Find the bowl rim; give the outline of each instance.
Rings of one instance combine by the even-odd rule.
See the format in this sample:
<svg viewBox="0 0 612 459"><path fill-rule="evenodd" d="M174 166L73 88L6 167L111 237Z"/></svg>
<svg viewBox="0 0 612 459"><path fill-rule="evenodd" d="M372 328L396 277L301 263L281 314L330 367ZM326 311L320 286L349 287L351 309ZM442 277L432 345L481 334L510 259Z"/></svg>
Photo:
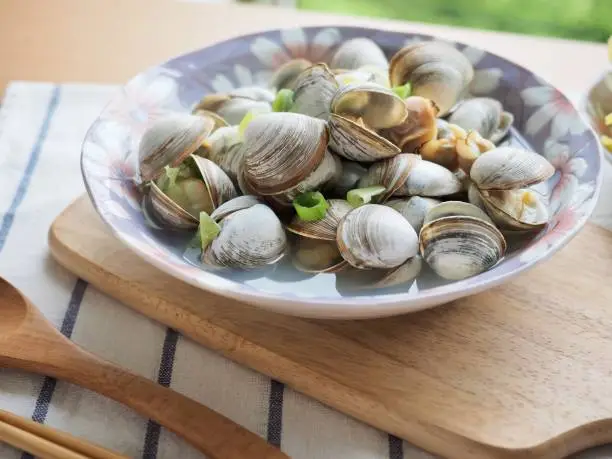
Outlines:
<svg viewBox="0 0 612 459"><path fill-rule="evenodd" d="M414 312L482 292L505 282L532 268L537 264L547 260L564 247L582 230L595 209L602 188L604 151L600 141L593 142L598 153L599 165L594 181L593 193L582 205L582 216L558 241L536 256L516 267L491 278L467 283L463 280L453 282L432 289L420 290L415 294L407 290L403 292L344 297L300 297L250 288L245 288L242 282L217 276L213 271L199 270L197 276L186 275L169 263L137 247L115 227L100 209L87 178L85 161L87 140L105 112L112 103L123 97L121 91L135 79L142 75L160 68L173 61L221 44L256 38L265 34L294 30L298 28L305 31L327 28L378 33L403 34L407 36L416 35L433 39L450 39L417 31L411 32L371 27L351 26L330 23L322 25L292 26L265 29L213 42L206 46L189 50L146 68L136 74L119 86L119 93L112 97L88 129L81 145L80 168L86 191L95 210L115 237L145 261L160 270L203 291L257 306L270 311L307 318L354 319L382 317ZM502 60L523 71L528 72L563 95L591 134L598 140L597 132L586 115L566 93L537 74L517 63L486 49L452 39L453 43L479 49Z"/></svg>

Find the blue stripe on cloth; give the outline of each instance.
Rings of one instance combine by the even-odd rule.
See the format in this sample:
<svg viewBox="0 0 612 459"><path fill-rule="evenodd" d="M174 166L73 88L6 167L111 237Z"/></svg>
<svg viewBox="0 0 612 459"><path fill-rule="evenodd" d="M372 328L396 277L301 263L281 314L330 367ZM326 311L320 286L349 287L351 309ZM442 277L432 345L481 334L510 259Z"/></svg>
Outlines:
<svg viewBox="0 0 612 459"><path fill-rule="evenodd" d="M179 333L172 329L167 329L163 346L157 383L165 387L169 387L171 383L176 349L179 337ZM155 459L157 455L161 430L160 425L154 421L149 420L147 426L144 443L142 459Z"/></svg>
<svg viewBox="0 0 612 459"><path fill-rule="evenodd" d="M70 338L72 334L80 308L88 284L84 280L78 279L73 289L67 310L64 316L60 331L65 337ZM32 418L35 421L41 423L45 422L50 404L54 393L57 381L53 378L45 377L40 391L38 396ZM33 459L33 456L24 452L20 459Z"/></svg>
<svg viewBox="0 0 612 459"><path fill-rule="evenodd" d="M42 148L46 139L52 119L59 104L60 98L60 86L55 86L52 92L51 97L46 110L46 114L37 138L35 143L30 153L29 159L17 189L14 195L8 211L4 214L0 227L0 251L3 249L14 220L17 211L24 198L29 186L34 171L38 162Z"/></svg>
<svg viewBox="0 0 612 459"><path fill-rule="evenodd" d="M280 448L282 439L282 424L283 412L284 384L273 379L271 380L269 400L268 420L267 441L272 444Z"/></svg>
<svg viewBox="0 0 612 459"><path fill-rule="evenodd" d="M403 446L403 440L393 435L389 434L388 438L389 448L389 459L404 459Z"/></svg>

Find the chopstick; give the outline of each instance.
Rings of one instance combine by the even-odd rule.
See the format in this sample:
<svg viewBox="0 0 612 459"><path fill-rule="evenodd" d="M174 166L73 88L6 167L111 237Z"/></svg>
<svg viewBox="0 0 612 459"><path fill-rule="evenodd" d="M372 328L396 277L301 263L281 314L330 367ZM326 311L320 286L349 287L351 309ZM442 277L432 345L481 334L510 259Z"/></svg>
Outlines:
<svg viewBox="0 0 612 459"><path fill-rule="evenodd" d="M124 456L52 428L21 417L0 409L0 440L42 459L129 459Z"/></svg>

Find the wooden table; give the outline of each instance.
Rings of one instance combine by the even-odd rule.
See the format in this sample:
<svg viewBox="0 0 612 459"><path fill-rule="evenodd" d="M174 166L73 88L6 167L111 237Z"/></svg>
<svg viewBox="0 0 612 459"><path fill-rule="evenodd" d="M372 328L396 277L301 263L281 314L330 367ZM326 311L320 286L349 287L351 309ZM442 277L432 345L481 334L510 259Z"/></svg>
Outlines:
<svg viewBox="0 0 612 459"><path fill-rule="evenodd" d="M583 91L596 77L606 65L607 56L604 44L560 40L402 22L296 11L277 7L220 5L154 0L56 0L42 3L36 0L0 0L0 89L10 80L35 80L39 81L121 83L148 66L161 62L177 54L192 50L240 34L268 28L327 24L360 25L433 34L481 47L524 65L565 91Z"/></svg>

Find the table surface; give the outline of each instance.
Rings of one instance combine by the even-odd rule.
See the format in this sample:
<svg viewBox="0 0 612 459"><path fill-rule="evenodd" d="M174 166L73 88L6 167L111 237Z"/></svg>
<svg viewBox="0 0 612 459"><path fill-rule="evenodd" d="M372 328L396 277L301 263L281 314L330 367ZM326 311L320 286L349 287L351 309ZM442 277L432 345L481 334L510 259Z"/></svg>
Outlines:
<svg viewBox="0 0 612 459"><path fill-rule="evenodd" d="M12 80L26 80L64 82L122 83L146 67L162 62L171 57L237 35L269 28L325 24L358 25L432 34L484 48L523 65L566 92L582 92L598 75L607 64L607 52L604 44L561 40L403 22L298 11L292 9L259 5L243 5L211 4L162 0L55 0L41 3L36 0L1 0L0 8L0 89Z"/></svg>

